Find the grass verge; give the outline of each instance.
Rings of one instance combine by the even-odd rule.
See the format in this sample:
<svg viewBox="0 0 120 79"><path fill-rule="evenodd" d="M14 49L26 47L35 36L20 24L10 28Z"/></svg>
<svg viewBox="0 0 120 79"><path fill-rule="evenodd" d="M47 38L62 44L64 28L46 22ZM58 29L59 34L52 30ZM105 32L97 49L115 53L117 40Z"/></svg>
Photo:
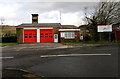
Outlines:
<svg viewBox="0 0 120 79"><path fill-rule="evenodd" d="M0 46L4 46L16 44L18 43L0 43Z"/></svg>

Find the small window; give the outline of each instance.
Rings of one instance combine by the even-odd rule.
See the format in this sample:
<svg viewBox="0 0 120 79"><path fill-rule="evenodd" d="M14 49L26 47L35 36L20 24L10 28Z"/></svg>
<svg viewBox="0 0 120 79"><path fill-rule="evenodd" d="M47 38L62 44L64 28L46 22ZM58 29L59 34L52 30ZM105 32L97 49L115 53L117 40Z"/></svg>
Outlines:
<svg viewBox="0 0 120 79"><path fill-rule="evenodd" d="M46 36L44 37L49 37L47 36Z"/></svg>
<svg viewBox="0 0 120 79"><path fill-rule="evenodd" d="M27 34L26 34L24 35L29 35Z"/></svg>
<svg viewBox="0 0 120 79"><path fill-rule="evenodd" d="M65 33L63 32L61 32L61 37L65 37Z"/></svg>
<svg viewBox="0 0 120 79"><path fill-rule="evenodd" d="M55 35L55 39L57 39L57 35Z"/></svg>
<svg viewBox="0 0 120 79"><path fill-rule="evenodd" d="M32 36L29 36L30 39Z"/></svg>
<svg viewBox="0 0 120 79"><path fill-rule="evenodd" d="M28 35L33 35L31 34L30 34Z"/></svg>
<svg viewBox="0 0 120 79"><path fill-rule="evenodd" d="M50 36L48 37L53 37L51 36Z"/></svg>
<svg viewBox="0 0 120 79"><path fill-rule="evenodd" d="M39 37L43 37L45 36L41 36Z"/></svg>
<svg viewBox="0 0 120 79"><path fill-rule="evenodd" d="M27 36L24 37L27 38Z"/></svg>
<svg viewBox="0 0 120 79"><path fill-rule="evenodd" d="M52 33L48 34L51 35L52 35Z"/></svg>
<svg viewBox="0 0 120 79"><path fill-rule="evenodd" d="M33 37L36 38L36 36Z"/></svg>
<svg viewBox="0 0 120 79"><path fill-rule="evenodd" d="M44 35L42 32L40 35Z"/></svg>
<svg viewBox="0 0 120 79"><path fill-rule="evenodd" d="M32 35L36 35L38 34L34 34Z"/></svg>

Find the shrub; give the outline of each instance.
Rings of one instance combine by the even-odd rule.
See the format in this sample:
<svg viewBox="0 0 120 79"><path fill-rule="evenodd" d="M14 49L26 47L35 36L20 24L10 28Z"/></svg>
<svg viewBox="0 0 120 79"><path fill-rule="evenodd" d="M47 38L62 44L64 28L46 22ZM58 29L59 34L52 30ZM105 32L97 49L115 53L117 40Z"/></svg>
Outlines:
<svg viewBox="0 0 120 79"><path fill-rule="evenodd" d="M2 37L2 42L5 43L16 43L17 41L17 37L15 36L4 36L6 37Z"/></svg>
<svg viewBox="0 0 120 79"><path fill-rule="evenodd" d="M91 34L88 34L84 36L84 41L89 41L93 40L93 38Z"/></svg>

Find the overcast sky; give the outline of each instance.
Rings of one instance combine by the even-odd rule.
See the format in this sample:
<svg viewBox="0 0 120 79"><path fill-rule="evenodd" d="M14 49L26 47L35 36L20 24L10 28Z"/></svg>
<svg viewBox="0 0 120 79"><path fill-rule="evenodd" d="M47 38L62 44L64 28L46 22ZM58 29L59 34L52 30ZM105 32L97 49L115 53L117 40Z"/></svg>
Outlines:
<svg viewBox="0 0 120 79"><path fill-rule="evenodd" d="M30 15L35 13L39 14L39 23L60 23L60 11L61 13L61 24L66 25L76 25L78 26L84 24L83 17L84 19L84 7L88 7L90 12L90 9L92 12L92 8L98 4L99 0L93 0L93 2L91 2L88 0L84 0L84 2L76 0L63 1L63 0L58 1L58 0L57 1L53 0L49 0L49 3L48 0L43 0L45 1L39 0L28 0L24 1L20 0L0 0L0 18L3 18L4 20L4 24L7 25L18 25L24 23L31 23L32 19L31 21L32 16Z"/></svg>

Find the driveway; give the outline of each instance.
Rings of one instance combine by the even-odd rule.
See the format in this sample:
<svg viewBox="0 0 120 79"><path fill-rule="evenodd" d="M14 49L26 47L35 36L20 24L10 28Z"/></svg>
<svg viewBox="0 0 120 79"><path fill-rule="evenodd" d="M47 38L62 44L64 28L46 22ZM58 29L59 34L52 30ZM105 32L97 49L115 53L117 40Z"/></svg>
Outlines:
<svg viewBox="0 0 120 79"><path fill-rule="evenodd" d="M34 43L34 44L16 44L16 45L10 45L10 46L6 46L2 48L7 48L7 49L5 49L7 52L8 50L12 50L13 49L14 50L20 51L20 50L29 50L30 48L31 50L33 49L33 50L44 50L44 49L50 49L50 48L62 48L62 47L66 47L67 46L60 43ZM4 50L4 49L3 50Z"/></svg>
<svg viewBox="0 0 120 79"><path fill-rule="evenodd" d="M98 46L101 44L81 44L83 45L78 44L64 45L60 43L35 43L33 44L18 44L7 46L1 47L3 51L10 51L8 50L12 51L10 50L14 51L27 50L40 50L53 49L66 48L80 47L93 46Z"/></svg>
<svg viewBox="0 0 120 79"><path fill-rule="evenodd" d="M57 43L46 43L48 44L43 43L41 44L22 44L14 45L7 47L3 48L3 53L2 53L4 57L12 57L10 58L3 58L3 68L18 68L27 70L36 74L41 75L47 77L117 77L118 75L118 45L108 45L100 46L102 45L88 46L70 46L64 45ZM65 56L60 56L42 57L40 56L45 56L48 55L67 55ZM73 54L70 56L68 56L68 54Z"/></svg>

